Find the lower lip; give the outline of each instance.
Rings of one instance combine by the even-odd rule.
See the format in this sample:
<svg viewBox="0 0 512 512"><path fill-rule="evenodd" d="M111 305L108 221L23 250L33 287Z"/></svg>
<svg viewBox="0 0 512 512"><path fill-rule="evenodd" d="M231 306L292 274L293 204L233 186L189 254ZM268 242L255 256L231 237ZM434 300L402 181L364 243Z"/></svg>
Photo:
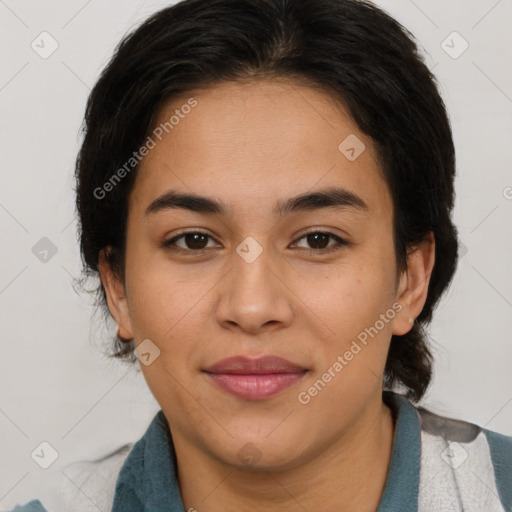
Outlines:
<svg viewBox="0 0 512 512"><path fill-rule="evenodd" d="M254 374L251 375L233 374L206 373L219 387L233 395L242 398L252 400L259 400L271 397L288 388L299 381L307 372L306 371L299 373Z"/></svg>

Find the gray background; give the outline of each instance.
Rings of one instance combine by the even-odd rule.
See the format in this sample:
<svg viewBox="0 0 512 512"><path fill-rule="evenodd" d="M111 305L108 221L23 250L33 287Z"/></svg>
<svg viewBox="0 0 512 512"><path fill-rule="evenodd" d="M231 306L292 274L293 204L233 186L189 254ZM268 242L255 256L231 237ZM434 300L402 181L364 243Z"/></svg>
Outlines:
<svg viewBox="0 0 512 512"><path fill-rule="evenodd" d="M39 1L0 0L1 59L0 76L0 225L1 229L0 316L3 337L0 376L0 509L39 495L47 472L36 464L30 454L45 440L59 453L54 469L76 459L92 459L140 437L158 408L140 373L102 357L102 348L116 326L106 328L98 316L91 327L91 299L74 293L70 279L79 274L72 173L86 97L121 36L153 12L170 3L135 0ZM422 404L439 413L468 420L497 431L512 435L512 224L512 66L512 0L447 1L443 0L376 1L415 34L422 46L428 64L438 78L451 120L457 152L458 168L455 221L464 245L456 277L438 310L430 331L436 360L435 380ZM58 251L41 262L32 249L45 236ZM56 51L45 59L39 55L50 50L52 44L58 44Z"/></svg>

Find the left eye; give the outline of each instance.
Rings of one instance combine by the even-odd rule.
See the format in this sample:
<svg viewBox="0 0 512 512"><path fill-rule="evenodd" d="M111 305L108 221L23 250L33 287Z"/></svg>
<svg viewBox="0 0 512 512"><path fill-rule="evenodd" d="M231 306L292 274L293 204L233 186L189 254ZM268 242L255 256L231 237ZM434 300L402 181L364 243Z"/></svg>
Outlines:
<svg viewBox="0 0 512 512"><path fill-rule="evenodd" d="M307 243L314 246L313 249L316 252L327 252L333 250L339 249L340 246L349 244L345 240L338 236L328 232L324 232L314 231L316 232L311 232L304 235L298 241L306 239ZM334 239L336 243L333 245L326 245L329 238Z"/></svg>
<svg viewBox="0 0 512 512"><path fill-rule="evenodd" d="M168 248L191 252L197 252L213 246L208 247L208 239L215 240L209 235L202 232L187 232L176 236L164 242L163 245ZM306 240L312 247L308 248L314 252L321 253L339 249L342 245L348 245L348 242L338 236L328 232L315 231L305 234L296 241ZM334 240L334 244L328 245L329 239ZM177 244L178 241L183 241L185 246Z"/></svg>

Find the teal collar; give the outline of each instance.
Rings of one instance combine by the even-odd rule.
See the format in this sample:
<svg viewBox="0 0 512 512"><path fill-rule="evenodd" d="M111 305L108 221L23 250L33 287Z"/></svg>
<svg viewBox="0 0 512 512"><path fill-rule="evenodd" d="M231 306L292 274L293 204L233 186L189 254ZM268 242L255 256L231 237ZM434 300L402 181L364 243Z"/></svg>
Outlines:
<svg viewBox="0 0 512 512"><path fill-rule="evenodd" d="M155 416L144 435L132 448L120 471L116 484L113 506L111 512L137 512L163 510L170 512L185 512L178 484L176 470L176 458L168 424L162 409ZM395 420L395 429L391 461L383 494L377 512L394 512L398 510L417 511L419 484L421 444L421 435L419 419L415 407L403 396L390 391L384 391L383 400L392 409Z"/></svg>
<svg viewBox="0 0 512 512"><path fill-rule="evenodd" d="M153 512L157 511L184 512L184 507L179 489L176 471L176 461L173 444L167 420L161 409L154 418L142 438L134 445L122 467L116 483L114 498L111 512Z"/></svg>
<svg viewBox="0 0 512 512"><path fill-rule="evenodd" d="M395 429L392 453L388 474L384 490L377 512L393 512L400 510L411 512L417 512L418 507L419 482L421 458L421 428L418 414L415 408L404 396L386 390L383 394L383 400L391 409L395 418Z"/></svg>

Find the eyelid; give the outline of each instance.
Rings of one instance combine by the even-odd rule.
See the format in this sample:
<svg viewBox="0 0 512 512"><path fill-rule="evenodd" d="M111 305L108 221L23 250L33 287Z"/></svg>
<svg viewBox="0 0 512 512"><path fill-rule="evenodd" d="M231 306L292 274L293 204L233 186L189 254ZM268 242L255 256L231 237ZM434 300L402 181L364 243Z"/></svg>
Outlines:
<svg viewBox="0 0 512 512"><path fill-rule="evenodd" d="M326 234L331 236L334 238L341 239L347 242L348 244L348 240L345 239L344 235L337 234L331 231L332 228L312 227L314 228L309 228L305 231L301 232L297 235L296 241L302 238L307 235L317 233Z"/></svg>

